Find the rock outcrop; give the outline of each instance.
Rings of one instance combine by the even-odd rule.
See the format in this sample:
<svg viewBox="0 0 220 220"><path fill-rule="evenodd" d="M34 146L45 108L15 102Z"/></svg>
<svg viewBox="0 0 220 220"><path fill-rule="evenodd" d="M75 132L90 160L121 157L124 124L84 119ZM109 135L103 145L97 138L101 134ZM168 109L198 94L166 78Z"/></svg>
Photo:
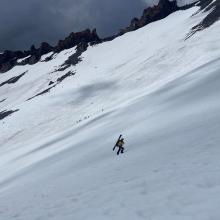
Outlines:
<svg viewBox="0 0 220 220"><path fill-rule="evenodd" d="M100 42L101 40L97 34L95 29L92 31L91 31L88 29L87 29L84 31L75 33L73 32L67 37L63 40L61 40L59 41L57 46L54 48L55 52L59 52L65 49L67 49L77 45L81 43L90 43L92 44Z"/></svg>
<svg viewBox="0 0 220 220"><path fill-rule="evenodd" d="M177 5L177 2L175 1L164 0L160 0L157 6L151 7L145 9L141 18L139 19L137 18L133 18L131 21L130 25L124 29L121 29L119 33L119 35L123 35L125 33L136 30L152 22L162 19L166 17L172 13L180 9Z"/></svg>
<svg viewBox="0 0 220 220"><path fill-rule="evenodd" d="M60 40L56 46L54 47L45 42L41 43L41 45L37 50L34 45L32 45L29 51L11 51L7 50L2 54L0 54L0 73L6 72L12 68L16 65L22 65L29 64L31 65L36 63L40 60L41 56L50 52L59 52L65 49L68 49L72 47L76 46L80 44L84 44L87 45L88 43L93 44L95 44L101 42L101 40L97 34L96 29L92 30L87 29L84 31L75 33L71 33L68 37L63 40ZM23 59L22 61L18 62L19 59Z"/></svg>
<svg viewBox="0 0 220 220"><path fill-rule="evenodd" d="M193 26L193 31L199 31L209 27L219 20L220 20L220 1L218 0L215 1L211 0L200 0L199 4L198 2L198 7L199 5L201 9L199 10L205 10L203 11L209 14L199 23L199 24L194 27Z"/></svg>
<svg viewBox="0 0 220 220"><path fill-rule="evenodd" d="M0 112L0 120L2 120L7 117L16 112L20 110L18 109L14 110L5 110Z"/></svg>

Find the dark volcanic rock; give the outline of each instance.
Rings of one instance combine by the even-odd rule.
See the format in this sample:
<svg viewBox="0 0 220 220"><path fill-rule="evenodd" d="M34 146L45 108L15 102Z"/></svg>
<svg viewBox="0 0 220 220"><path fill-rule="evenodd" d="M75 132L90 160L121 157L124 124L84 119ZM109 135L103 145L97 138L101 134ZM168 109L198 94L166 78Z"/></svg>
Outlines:
<svg viewBox="0 0 220 220"><path fill-rule="evenodd" d="M197 32L209 27L214 24L214 23L220 19L220 1L218 0L215 1L211 0L201 0L196 3L197 6L200 6L200 8L196 14L202 11L209 14L201 21L201 22L193 27L186 37L185 41L186 40L192 36Z"/></svg>
<svg viewBox="0 0 220 220"><path fill-rule="evenodd" d="M88 43L82 42L83 43L79 43L76 48L76 52L72 55L65 61L64 66L69 67L71 65L75 65L81 61L81 57L79 57L83 54L82 53L86 51L88 47Z"/></svg>
<svg viewBox="0 0 220 220"><path fill-rule="evenodd" d="M32 97L27 99L27 101L29 101L35 98L36 97L43 95L49 92L51 92L49 91L57 85L53 85L55 86L52 86L35 95Z"/></svg>
<svg viewBox="0 0 220 220"><path fill-rule="evenodd" d="M75 46L79 44L80 43L96 43L101 42L101 40L98 36L95 29L92 31L91 32L88 28L87 30L80 32L76 33L72 32L68 37L63 40L60 40L55 48L55 52L59 52L65 49L67 49Z"/></svg>
<svg viewBox="0 0 220 220"><path fill-rule="evenodd" d="M0 120L2 120L8 116L12 114L13 114L13 113L18 111L18 109L16 110L7 110L0 112Z"/></svg>
<svg viewBox="0 0 220 220"><path fill-rule="evenodd" d="M39 54L46 54L52 51L53 49L53 47L47 43L46 42L42 42L44 43L41 43L41 45L39 49Z"/></svg>
<svg viewBox="0 0 220 220"><path fill-rule="evenodd" d="M28 52L30 55L31 56L24 60L25 61L21 64L23 65L28 64L32 65L39 61L39 60L41 57L41 56L50 52L53 51L53 47L47 43L45 42L41 43L41 44L40 48L36 49L34 45L32 45L29 52Z"/></svg>
<svg viewBox="0 0 220 220"><path fill-rule="evenodd" d="M21 77L25 75L26 72L23 73L15 77L13 77L6 81L0 84L0 88L1 87L6 84L13 84L17 82Z"/></svg>
<svg viewBox="0 0 220 220"><path fill-rule="evenodd" d="M7 50L2 54L0 54L0 72L5 72L9 70L14 66L16 65L17 61L17 59L20 59L25 57L29 55L27 52L17 51L11 51Z"/></svg>
<svg viewBox="0 0 220 220"><path fill-rule="evenodd" d="M49 86L54 84L53 80L52 82L51 80L48 85L49 85Z"/></svg>
<svg viewBox="0 0 220 220"><path fill-rule="evenodd" d="M36 63L40 60L41 56L50 52L59 52L65 49L68 49L82 43L86 44L90 43L91 45L102 42L101 41L101 40L97 34L96 29L92 30L87 29L84 31L75 33L71 33L68 37L63 40L60 40L57 45L57 46L53 47L44 41L38 49L33 45L31 47L29 51L6 51L2 54L0 54L0 73L4 73L12 68L16 65L22 65L29 64L31 65ZM17 59L21 59L26 58L24 57L28 57L21 62L22 63L17 63ZM50 59L49 57L48 62Z"/></svg>
<svg viewBox="0 0 220 220"><path fill-rule="evenodd" d="M41 92L38 93L32 97L26 100L28 101L33 99L37 97L45 94L51 91L52 88L54 88L65 79L68 77L75 75L75 72L70 71L68 72L62 76L57 79L56 83L51 81L50 81L49 85L50 87L46 89Z"/></svg>
<svg viewBox="0 0 220 220"><path fill-rule="evenodd" d="M205 13L209 12L207 16L202 20L202 22L192 28L192 33L194 33L198 31L202 30L209 27L214 24L214 23L220 19L220 1L218 0L215 1L211 0L199 0L201 1L197 4L202 8L199 10L204 10Z"/></svg>
<svg viewBox="0 0 220 220"><path fill-rule="evenodd" d="M41 56L50 52L53 50L53 47L47 43L45 42L41 43L41 44L40 48L36 49L34 45L32 45L30 50L29 54L36 57L41 57Z"/></svg>
<svg viewBox="0 0 220 220"><path fill-rule="evenodd" d="M162 19L166 17L172 13L180 9L177 5L177 2L175 1L164 0L160 0L157 6L151 7L145 9L141 18L140 19L136 18L132 19L130 24L127 28L123 29L120 30L119 35L121 35L127 32L133 31L138 29L152 22Z"/></svg>
<svg viewBox="0 0 220 220"><path fill-rule="evenodd" d="M151 7L145 9L140 19L138 18L133 18L129 26L125 28L120 30L118 34L102 39L100 39L96 32L96 29L92 30L87 29L81 32L74 33L73 31L68 37L67 36L64 40L60 40L56 46L54 47L45 42L43 42L38 50L33 44L29 51L6 51L2 54L0 54L0 73L4 73L12 68L16 65L35 64L40 60L41 56L50 52L58 53L65 49L68 49L72 47L77 46L77 52L71 56L69 58L61 67L58 71L63 70L67 68L71 65L75 65L81 60L80 56L87 48L89 44L91 45L107 41L110 41L119 36L125 33L136 30L152 22L162 19L166 17L172 13L178 10L183 10L191 7L196 4L202 8L200 9L206 12L211 11L202 22L194 27L188 37L189 37L197 31L201 30L210 26L217 21L220 17L220 0L213 1L211 0L198 0L198 2L182 7L178 7L176 0L172 1L166 0L160 0L157 6ZM28 57L18 64L16 59L21 59L26 58L24 57ZM43 61L46 62L52 59L52 55Z"/></svg>
<svg viewBox="0 0 220 220"><path fill-rule="evenodd" d="M83 43L79 43L76 47L76 52L74 53L70 56L68 58L55 72L58 71L63 71L68 68L72 65L76 65L78 63L82 60L81 57L82 53L86 51L88 47L88 43L82 42Z"/></svg>
<svg viewBox="0 0 220 220"><path fill-rule="evenodd" d="M75 74L75 73L71 71L68 72L62 76L57 79L57 83L61 83L63 80L70 76L76 75Z"/></svg>

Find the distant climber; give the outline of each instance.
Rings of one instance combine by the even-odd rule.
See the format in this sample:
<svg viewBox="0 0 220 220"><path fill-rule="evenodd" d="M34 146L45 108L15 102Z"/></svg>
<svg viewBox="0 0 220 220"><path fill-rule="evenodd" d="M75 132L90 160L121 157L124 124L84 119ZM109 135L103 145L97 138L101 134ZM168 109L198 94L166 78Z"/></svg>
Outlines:
<svg viewBox="0 0 220 220"><path fill-rule="evenodd" d="M119 153L124 153L124 146L123 148L124 142L124 138L122 138L122 135L120 135L113 149L113 152L117 146L118 148L117 155L119 155Z"/></svg>

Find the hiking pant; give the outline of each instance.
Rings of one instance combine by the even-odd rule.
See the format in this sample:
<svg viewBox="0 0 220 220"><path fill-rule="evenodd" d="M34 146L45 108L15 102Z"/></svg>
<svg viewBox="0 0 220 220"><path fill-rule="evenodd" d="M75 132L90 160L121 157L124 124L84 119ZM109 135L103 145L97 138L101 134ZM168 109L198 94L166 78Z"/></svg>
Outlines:
<svg viewBox="0 0 220 220"><path fill-rule="evenodd" d="M124 147L119 147L118 152L117 150L117 155L119 155L119 153L124 153Z"/></svg>

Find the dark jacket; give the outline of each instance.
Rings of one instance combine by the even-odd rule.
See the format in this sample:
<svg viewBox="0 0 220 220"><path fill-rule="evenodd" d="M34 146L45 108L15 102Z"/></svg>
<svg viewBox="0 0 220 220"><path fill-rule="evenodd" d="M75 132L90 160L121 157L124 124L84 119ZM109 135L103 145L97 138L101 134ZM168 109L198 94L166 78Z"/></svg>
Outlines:
<svg viewBox="0 0 220 220"><path fill-rule="evenodd" d="M123 140L119 140L116 144L116 146L121 147L124 145L124 141Z"/></svg>

